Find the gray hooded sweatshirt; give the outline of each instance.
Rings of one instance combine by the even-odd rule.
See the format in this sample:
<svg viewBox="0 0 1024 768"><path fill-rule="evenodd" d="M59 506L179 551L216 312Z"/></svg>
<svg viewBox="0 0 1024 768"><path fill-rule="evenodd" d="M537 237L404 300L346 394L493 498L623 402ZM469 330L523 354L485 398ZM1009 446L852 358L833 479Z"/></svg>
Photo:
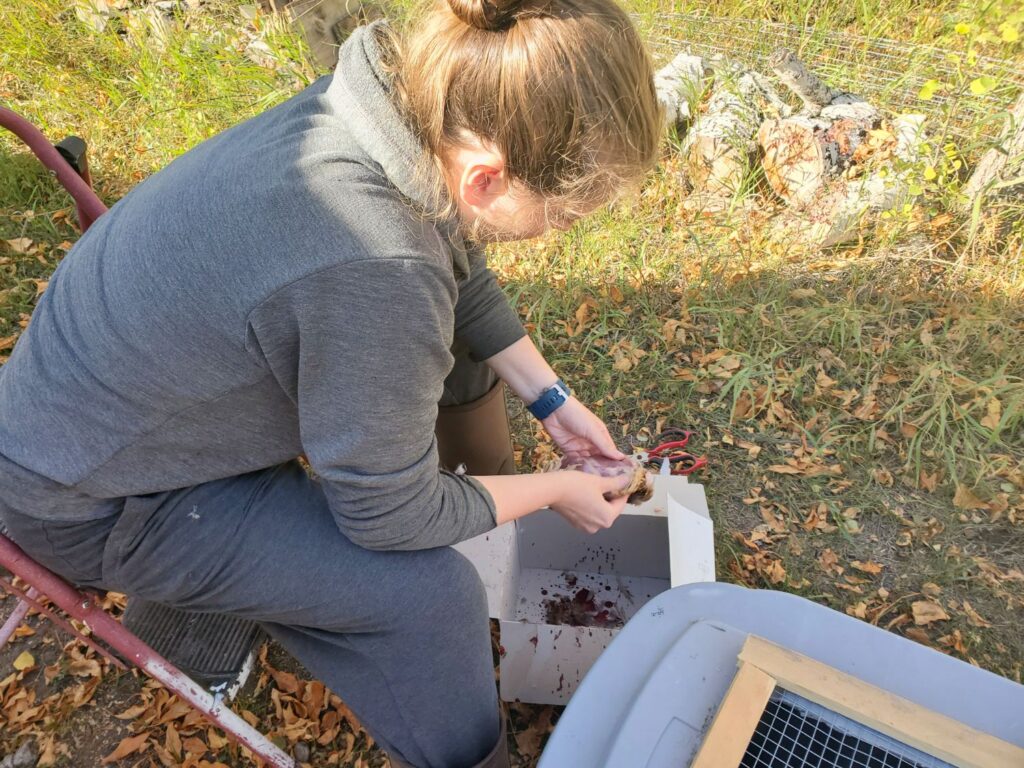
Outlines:
<svg viewBox="0 0 1024 768"><path fill-rule="evenodd" d="M451 225L420 214L427 199L415 173L422 148L395 108L380 58L379 23L358 29L341 48L338 69L287 101L200 144L136 187L93 225L60 263L8 362L0 368L0 504L37 518L62 521L93 519L119 511L119 498L185 487L269 467L305 453L317 474L340 530L361 546L377 549L417 549L453 544L495 526L494 501L478 481L439 470L433 427L456 336L482 361L524 336L524 329L485 264L481 249L463 241Z"/></svg>

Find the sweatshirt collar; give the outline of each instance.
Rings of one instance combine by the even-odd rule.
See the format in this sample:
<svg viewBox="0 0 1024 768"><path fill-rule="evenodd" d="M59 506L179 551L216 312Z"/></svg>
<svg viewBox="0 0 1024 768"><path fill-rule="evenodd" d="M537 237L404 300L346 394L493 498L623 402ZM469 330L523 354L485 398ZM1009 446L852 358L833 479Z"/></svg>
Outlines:
<svg viewBox="0 0 1024 768"><path fill-rule="evenodd" d="M390 78L382 63L382 53L378 35L386 30L386 21L378 20L368 25L357 28L339 49L339 61L327 90L328 97L334 104L355 141L370 158L377 163L397 190L420 210L430 215L431 189L418 173L425 149L398 111ZM436 225L450 245L454 271L457 279L466 279L470 271L467 246L458 230L457 222L450 219L435 219Z"/></svg>

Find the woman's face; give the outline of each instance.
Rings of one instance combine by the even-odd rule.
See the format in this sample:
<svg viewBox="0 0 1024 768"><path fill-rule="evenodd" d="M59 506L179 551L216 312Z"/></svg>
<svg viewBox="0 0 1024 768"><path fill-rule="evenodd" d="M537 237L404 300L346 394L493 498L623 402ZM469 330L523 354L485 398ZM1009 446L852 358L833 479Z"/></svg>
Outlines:
<svg viewBox="0 0 1024 768"><path fill-rule="evenodd" d="M536 238L552 230L567 231L583 214L576 212L567 212L549 203L537 194L513 188L505 193L488 208L469 213L473 218L467 223L477 235L476 239L485 242L503 242Z"/></svg>

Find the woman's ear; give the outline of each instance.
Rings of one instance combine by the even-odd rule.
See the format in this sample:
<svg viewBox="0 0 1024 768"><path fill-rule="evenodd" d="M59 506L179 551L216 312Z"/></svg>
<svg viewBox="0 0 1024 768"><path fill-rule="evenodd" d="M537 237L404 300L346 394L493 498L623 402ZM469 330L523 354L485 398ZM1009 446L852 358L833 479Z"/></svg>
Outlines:
<svg viewBox="0 0 1024 768"><path fill-rule="evenodd" d="M485 210L491 207L493 203L507 192L507 182L504 170L504 160L499 154L486 150L476 150L464 159L466 163L460 180L459 193L463 202L472 209Z"/></svg>

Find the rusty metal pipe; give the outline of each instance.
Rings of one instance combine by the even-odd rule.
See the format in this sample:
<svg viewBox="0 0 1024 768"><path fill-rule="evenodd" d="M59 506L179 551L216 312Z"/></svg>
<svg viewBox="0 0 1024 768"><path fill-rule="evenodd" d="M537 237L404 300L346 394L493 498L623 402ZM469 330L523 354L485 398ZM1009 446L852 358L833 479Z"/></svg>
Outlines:
<svg viewBox="0 0 1024 768"><path fill-rule="evenodd" d="M225 705L221 698L212 695L189 678L124 627L99 606L90 596L77 590L57 575L35 561L6 536L0 535L0 565L37 589L70 616L86 624L93 634L191 705L263 760L272 768L295 768L296 762L287 754Z"/></svg>
<svg viewBox="0 0 1024 768"><path fill-rule="evenodd" d="M107 208L84 179L79 175L41 131L24 118L7 108L0 107L0 126L9 130L22 139L44 166L55 174L58 180L76 202L81 232L85 232L94 221L107 211Z"/></svg>
<svg viewBox="0 0 1024 768"><path fill-rule="evenodd" d="M4 646L27 615L32 606L27 600L19 598L19 603L0 629L0 649ZM26 594L26 597L33 599L38 596L38 592L34 588L30 588Z"/></svg>

